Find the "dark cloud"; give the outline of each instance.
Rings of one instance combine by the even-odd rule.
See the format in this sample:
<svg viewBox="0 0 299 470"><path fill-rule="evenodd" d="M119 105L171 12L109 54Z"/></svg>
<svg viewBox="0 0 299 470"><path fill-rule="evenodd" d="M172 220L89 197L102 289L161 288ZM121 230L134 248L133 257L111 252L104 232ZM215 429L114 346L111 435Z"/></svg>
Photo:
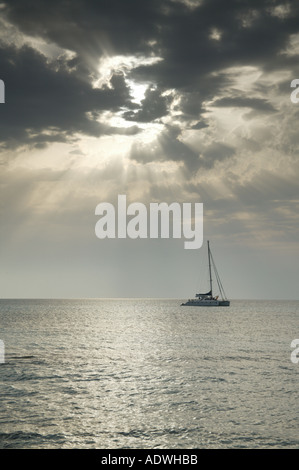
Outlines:
<svg viewBox="0 0 299 470"><path fill-rule="evenodd" d="M117 133L124 134L134 134L138 131L137 127L119 129L97 121L101 112L108 110L114 112L124 106L130 106L130 94L122 74L116 74L111 77L109 85L99 89L94 88L86 81L82 81L74 74L69 71L67 63L61 64L58 68L48 63L46 57L29 47L25 46L20 49L11 46L0 49L1 75L6 85L6 104L0 108L0 141L9 146L14 146L23 143L39 144L54 141L65 141L75 133L82 133L95 136Z"/></svg>
<svg viewBox="0 0 299 470"><path fill-rule="evenodd" d="M226 97L215 101L213 104L214 106L225 107L243 107L250 108L256 110L260 112L275 112L276 110L270 102L264 99L258 98L236 97Z"/></svg>
<svg viewBox="0 0 299 470"><path fill-rule="evenodd" d="M224 160L234 155L236 150L230 146L218 142L214 142L208 146L203 152L201 157L199 165L208 168L213 168L216 162Z"/></svg>
<svg viewBox="0 0 299 470"><path fill-rule="evenodd" d="M164 90L174 89L180 98L174 110L181 113L180 122L191 120L193 129L207 125L202 115L205 111L205 103L216 98L217 106L251 107L255 112L272 112L274 107L264 99L249 97L219 97L224 87L228 87L232 78L224 75L222 71L229 67L248 65L258 66L262 69L277 69L281 64L295 66L295 59L280 53L287 47L291 34L298 31L299 6L291 2L288 14L280 13L278 2L267 0L228 0L225 5L219 0L202 1L190 8L187 3L168 0L161 2L157 0L112 0L108 2L100 2L93 0L53 1L49 3L44 0L26 2L17 0L3 3L2 15L23 33L46 41L73 52L73 58L59 57L54 64L30 47L16 49L13 44L6 46L2 44L0 52L1 74L7 85L7 105L1 109L1 125L0 139L13 145L18 142L35 141L29 134L46 131L52 135L39 137L36 145L56 140L61 141L77 132L98 136L107 133L135 133L139 131L135 126L129 131L119 130L96 120L102 111L122 112L123 117L129 121L148 122L162 118L169 113L170 98L162 95ZM160 57L160 61L152 64L135 66L131 71L127 71L128 77L154 84L155 88L149 88L139 109L133 101L123 75L117 74L111 78L109 86L97 90L91 86L91 77L95 77L100 58L120 54L151 58Z"/></svg>
<svg viewBox="0 0 299 470"><path fill-rule="evenodd" d="M200 168L209 169L213 168L216 162L227 159L235 154L235 149L228 145L218 142L214 142L197 152L180 140L180 128L176 126L167 126L165 130L159 134L155 143L147 145L136 143L132 146L131 159L143 164L155 162L168 161L177 162L183 164L187 175L196 173Z"/></svg>
<svg viewBox="0 0 299 470"><path fill-rule="evenodd" d="M202 129L203 128L208 127L208 124L200 121L197 122L197 123L191 126L191 129L196 130Z"/></svg>
<svg viewBox="0 0 299 470"><path fill-rule="evenodd" d="M144 145L136 142L132 147L131 156L130 154L131 159L143 164L162 161L171 161L183 163L189 171L194 171L198 169L199 163L199 155L191 149L189 147L179 140L180 130L177 126L167 126L165 130L159 134L154 144Z"/></svg>
<svg viewBox="0 0 299 470"><path fill-rule="evenodd" d="M139 122L151 122L166 115L168 112L168 104L170 101L169 97L161 96L159 90L149 87L146 92L144 100L142 100L139 110L126 112L122 115L126 118L125 119L134 121Z"/></svg>
<svg viewBox="0 0 299 470"><path fill-rule="evenodd" d="M161 26L158 37L159 51L165 61L149 67L142 66L135 73L142 77L149 77L157 80L161 87L184 89L201 90L201 82L208 79L215 80L211 73L236 65L258 65L262 67L271 65L276 67L283 58L279 56L280 51L287 45L290 33L299 31L295 19L298 14L298 7L293 5L290 17L282 19L271 14L271 9L276 3L268 1L239 1L233 0L227 1L223 9L223 2L216 0L210 0L199 3L199 7L191 11L180 4L173 4L166 15L161 20ZM218 29L220 36L219 41L212 38L213 27ZM253 11L257 11L257 15L252 15Z"/></svg>
<svg viewBox="0 0 299 470"><path fill-rule="evenodd" d="M13 2L6 2L6 12L10 21L17 25L21 30L27 34L46 38L67 49L78 52L79 56L91 53L98 57L104 52L123 54L132 53L140 53L151 50L150 41L155 39L160 22L161 12L161 4L159 0L144 1L128 0L124 1L118 0L107 1L85 0L64 1L54 0L50 3L45 0L32 0L26 3L17 0Z"/></svg>

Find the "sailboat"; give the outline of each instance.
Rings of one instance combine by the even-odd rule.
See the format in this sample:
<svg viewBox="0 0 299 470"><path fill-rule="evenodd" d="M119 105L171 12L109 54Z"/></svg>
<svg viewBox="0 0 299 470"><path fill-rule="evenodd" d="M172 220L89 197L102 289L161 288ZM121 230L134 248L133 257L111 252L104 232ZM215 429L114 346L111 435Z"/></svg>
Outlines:
<svg viewBox="0 0 299 470"><path fill-rule="evenodd" d="M196 294L194 299L190 299L184 303L181 304L181 306L202 306L206 307L211 306L215 307L218 306L230 306L230 301L226 298L224 290L218 273L216 267L210 248L209 241L207 241L208 253L209 271L209 275L210 289L208 293L202 294ZM212 266L215 275L219 290L221 298L213 295L212 274Z"/></svg>

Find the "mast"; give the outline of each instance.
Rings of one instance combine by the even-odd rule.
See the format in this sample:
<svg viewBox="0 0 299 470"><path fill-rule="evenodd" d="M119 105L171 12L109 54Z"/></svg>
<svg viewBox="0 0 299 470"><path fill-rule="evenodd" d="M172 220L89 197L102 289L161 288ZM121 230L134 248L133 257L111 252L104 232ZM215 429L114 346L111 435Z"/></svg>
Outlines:
<svg viewBox="0 0 299 470"><path fill-rule="evenodd" d="M207 241L208 247L208 253L209 269L210 281L210 285L211 297L212 295L212 281L211 264L211 259L210 259L211 257L210 252L209 241Z"/></svg>

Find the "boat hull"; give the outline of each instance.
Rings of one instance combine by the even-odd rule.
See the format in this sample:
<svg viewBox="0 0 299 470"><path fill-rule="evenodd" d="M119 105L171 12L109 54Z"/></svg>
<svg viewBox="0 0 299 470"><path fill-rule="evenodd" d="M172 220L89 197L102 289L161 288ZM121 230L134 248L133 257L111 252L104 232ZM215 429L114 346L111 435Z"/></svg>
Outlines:
<svg viewBox="0 0 299 470"><path fill-rule="evenodd" d="M204 307L217 307L222 306L220 307L230 306L230 301L228 300L190 300L186 302L181 304L181 306L185 306Z"/></svg>

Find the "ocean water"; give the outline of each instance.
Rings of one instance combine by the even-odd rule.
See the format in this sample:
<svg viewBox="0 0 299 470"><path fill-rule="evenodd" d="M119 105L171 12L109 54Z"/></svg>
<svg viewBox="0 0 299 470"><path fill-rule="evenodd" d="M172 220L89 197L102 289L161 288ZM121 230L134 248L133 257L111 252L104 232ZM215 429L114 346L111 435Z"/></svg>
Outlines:
<svg viewBox="0 0 299 470"><path fill-rule="evenodd" d="M81 448L90 449L166 449L299 448L299 421L298 390L299 364L291 360L291 342L299 336L299 301L232 301L229 308L180 307L180 300L114 299L52 300L2 300L0 302L0 338L5 344L4 363L0 364L0 448L51 449Z"/></svg>

